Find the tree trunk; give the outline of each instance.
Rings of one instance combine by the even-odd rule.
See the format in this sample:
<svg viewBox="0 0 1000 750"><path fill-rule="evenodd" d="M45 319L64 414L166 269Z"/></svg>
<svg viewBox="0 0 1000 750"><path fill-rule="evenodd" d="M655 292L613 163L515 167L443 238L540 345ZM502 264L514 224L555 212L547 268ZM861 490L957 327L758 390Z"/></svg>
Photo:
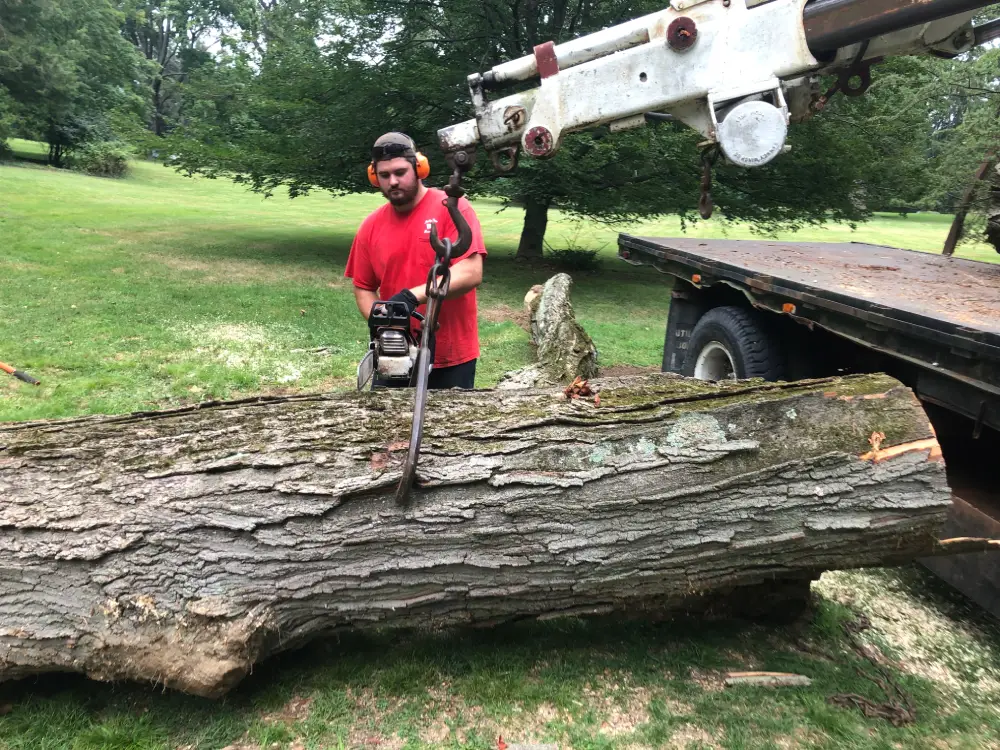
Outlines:
<svg viewBox="0 0 1000 750"><path fill-rule="evenodd" d="M162 85L162 78L158 74L154 79L152 89L153 119L152 126L152 130L155 136L160 137L164 135L165 129L165 125L162 108L163 104L161 91Z"/></svg>
<svg viewBox="0 0 1000 750"><path fill-rule="evenodd" d="M63 166L62 158L63 154L63 150L61 144L51 143L49 145L48 164L53 167L60 168Z"/></svg>
<svg viewBox="0 0 1000 750"><path fill-rule="evenodd" d="M986 235L987 241L991 243L997 252L1000 253L1000 163L994 167L990 177L989 204L986 212L987 218Z"/></svg>
<svg viewBox="0 0 1000 750"><path fill-rule="evenodd" d="M525 217L518 247L515 257L521 259L534 259L541 258L543 254L543 244L547 226L549 202L527 197L524 201L525 209Z"/></svg>
<svg viewBox="0 0 1000 750"><path fill-rule="evenodd" d="M50 671L79 671L99 679L151 680L192 693L216 697L235 685L259 659L338 628L439 627L531 617L616 611L659 613L702 603L718 592L768 591L772 581L806 584L825 569L896 564L930 553L951 498L928 419L910 391L882 374L779 385L753 381L713 384L660 375L595 383L601 399L565 400L561 390L431 392L417 485L406 508L392 501L409 435L413 391L403 390L244 400L155 413L0 425L0 680Z"/></svg>
<svg viewBox="0 0 1000 750"><path fill-rule="evenodd" d="M537 361L533 364L505 375L497 385L499 389L526 387L540 387L571 383L576 378L590 379L598 376L597 351L591 338L577 321L570 298L572 279L568 274L560 273L549 279L545 284L532 287L525 298L525 305L529 318L529 329L531 341L535 348Z"/></svg>
<svg viewBox="0 0 1000 750"><path fill-rule="evenodd" d="M964 194L959 204L943 249L942 254L946 256L952 256L962 236L965 222L978 186L979 182L983 180L994 161L994 155L992 151L977 169L972 182Z"/></svg>

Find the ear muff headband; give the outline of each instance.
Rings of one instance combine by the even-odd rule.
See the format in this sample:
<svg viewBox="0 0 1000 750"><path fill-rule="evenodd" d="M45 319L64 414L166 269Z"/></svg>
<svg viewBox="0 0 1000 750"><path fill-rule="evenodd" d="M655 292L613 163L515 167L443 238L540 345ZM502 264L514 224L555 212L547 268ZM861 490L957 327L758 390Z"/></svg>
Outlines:
<svg viewBox="0 0 1000 750"><path fill-rule="evenodd" d="M420 152L416 152L415 159L411 161L414 165L418 179L426 179L430 174L430 169L429 160ZM376 188L380 187L374 163L370 163L367 169L367 173L370 184Z"/></svg>

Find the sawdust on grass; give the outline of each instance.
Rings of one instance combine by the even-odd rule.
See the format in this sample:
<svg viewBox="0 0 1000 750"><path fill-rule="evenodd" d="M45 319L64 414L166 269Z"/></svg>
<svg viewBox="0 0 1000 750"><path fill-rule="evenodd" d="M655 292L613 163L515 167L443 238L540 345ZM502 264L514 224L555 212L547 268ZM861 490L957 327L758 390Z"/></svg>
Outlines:
<svg viewBox="0 0 1000 750"><path fill-rule="evenodd" d="M951 617L929 604L914 597L892 581L890 574L879 571L838 571L825 573L813 586L820 595L864 613L872 622L872 630L860 633L860 639L882 638L894 653L896 665L905 672L927 679L936 685L942 699L953 708L971 701L978 702L1000 715L1000 674L987 636L974 625Z"/></svg>
<svg viewBox="0 0 1000 750"><path fill-rule="evenodd" d="M314 700L312 697L307 697L293 696L279 711L267 714L262 717L262 721L267 724L282 724L289 726L297 722L305 721L309 717L311 706Z"/></svg>
<svg viewBox="0 0 1000 750"><path fill-rule="evenodd" d="M631 735L650 721L649 706L654 694L646 687L635 685L629 673L606 670L600 677L584 686L583 695L585 705L600 718L599 731L602 735L616 738ZM671 700L673 713L690 713L693 708Z"/></svg>
<svg viewBox="0 0 1000 750"><path fill-rule="evenodd" d="M709 748L713 750L720 749L721 745L717 743L715 738L704 729L693 724L687 723L678 727L671 736L666 747L672 750L692 750L696 749L703 750Z"/></svg>

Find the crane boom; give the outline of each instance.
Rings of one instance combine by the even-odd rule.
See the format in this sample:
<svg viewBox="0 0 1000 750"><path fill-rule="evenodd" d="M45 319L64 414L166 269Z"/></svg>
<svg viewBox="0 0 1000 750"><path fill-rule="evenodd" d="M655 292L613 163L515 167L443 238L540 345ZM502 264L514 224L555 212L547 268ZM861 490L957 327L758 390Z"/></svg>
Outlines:
<svg viewBox="0 0 1000 750"><path fill-rule="evenodd" d="M549 42L537 46L532 54L468 76L475 117L437 132L442 151L465 162L478 145L490 153L498 170L513 168L520 151L540 159L555 155L565 134L605 124L616 131L644 125L647 113L664 113L704 134L731 162L750 167L766 164L784 149L788 123L811 115L818 97L818 75L839 71L844 91L857 94L866 89L871 62L889 56L928 52L955 56L968 50L981 38L971 26L975 11L992 3L986 0L774 0L748 4L747 0L671 0L668 8L559 45ZM492 100L495 91L529 80L539 81L535 88ZM861 86L850 87L855 76L860 76Z"/></svg>

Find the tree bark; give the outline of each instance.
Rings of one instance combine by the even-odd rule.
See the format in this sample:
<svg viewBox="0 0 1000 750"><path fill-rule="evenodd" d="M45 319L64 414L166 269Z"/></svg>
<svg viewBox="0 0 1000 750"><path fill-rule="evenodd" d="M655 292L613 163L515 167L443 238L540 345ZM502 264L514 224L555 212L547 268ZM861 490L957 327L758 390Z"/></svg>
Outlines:
<svg viewBox="0 0 1000 750"><path fill-rule="evenodd" d="M972 181L963 196L958 206L941 254L948 256L953 255L959 241L962 237L965 221L971 208L972 204L979 182L983 180L990 168L995 162L995 155L991 152L977 169Z"/></svg>
<svg viewBox="0 0 1000 750"><path fill-rule="evenodd" d="M198 695L217 696L232 688L261 658L339 628L436 627L609 611L660 613L697 604L713 593L767 590L772 580L807 583L825 569L896 564L930 553L951 498L928 419L910 391L882 374L779 385L750 381L716 384L658 375L596 382L601 400L567 400L555 390L431 392L417 485L406 508L392 500L406 448L413 394L407 390L253 399L154 413L0 425L0 680L50 671L80 671L95 678L150 680Z"/></svg>
<svg viewBox="0 0 1000 750"><path fill-rule="evenodd" d="M992 244L996 251L1000 254L1000 163L994 167L989 177L990 186L989 191L989 203L986 214L987 222L985 234L988 242Z"/></svg>
<svg viewBox="0 0 1000 750"><path fill-rule="evenodd" d="M161 97L162 77L162 67L161 70L154 79L152 89L152 102L153 106L152 119L152 130L155 136L162 137L165 131L165 123L163 115L163 102Z"/></svg>
<svg viewBox="0 0 1000 750"><path fill-rule="evenodd" d="M529 318L529 332L536 351L537 363L504 375L496 388L541 387L570 383L577 377L590 380L598 375L597 351L591 338L577 321L570 297L573 282L569 274L561 273L550 278L545 284L532 287L525 298L525 305Z"/></svg>
<svg viewBox="0 0 1000 750"><path fill-rule="evenodd" d="M537 259L543 256L544 239L547 226L549 205L547 201L542 201L532 198L526 198L524 202L525 208L525 216L517 252L515 257L521 259Z"/></svg>

